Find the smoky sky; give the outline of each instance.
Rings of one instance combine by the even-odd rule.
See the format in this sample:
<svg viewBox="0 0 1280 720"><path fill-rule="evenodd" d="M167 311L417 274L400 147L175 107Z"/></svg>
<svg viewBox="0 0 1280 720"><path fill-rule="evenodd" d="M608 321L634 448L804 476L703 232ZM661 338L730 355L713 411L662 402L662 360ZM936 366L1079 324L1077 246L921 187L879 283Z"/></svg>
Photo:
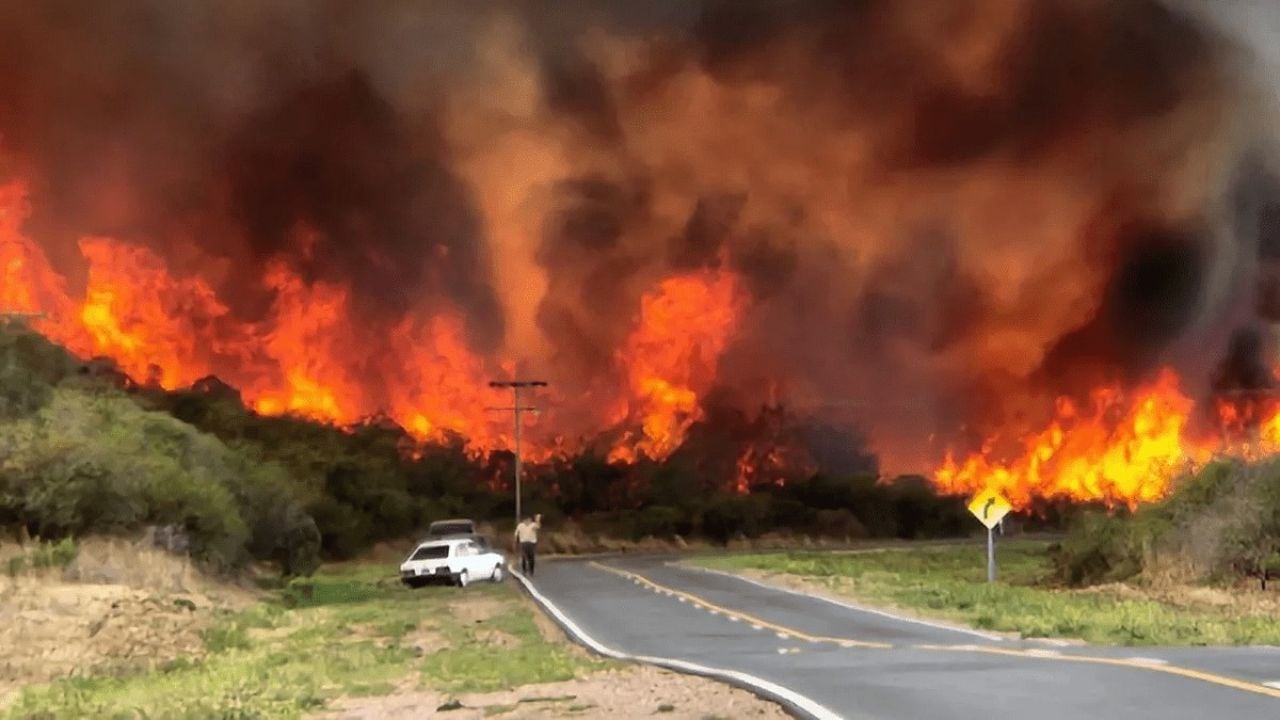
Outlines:
<svg viewBox="0 0 1280 720"><path fill-rule="evenodd" d="M237 270L216 277L220 296L240 318L257 320L270 306L273 291L260 282L262 266L284 256L306 281L348 284L354 313L372 329L389 327L406 314L447 307L462 312L471 348L489 357L501 353L512 334L497 269L510 252L485 204L488 189L468 162L519 131L538 137L562 159L555 176L537 188L536 208L518 240L546 279L532 314L549 350L539 360L562 384L585 386L611 375L644 293L672 273L734 272L747 296L720 378L745 404L759 399L758 378L782 374L822 403L925 407L901 420L918 431L972 423L986 409L987 375L1003 373L1038 391L1071 392L1100 379L1139 380L1168 359L1166 350L1205 324L1223 263L1274 264L1280 194L1273 185L1249 209L1259 218L1250 231L1219 232L1213 208L1225 193L1206 175L1190 193L1170 171L1215 142L1220 125L1185 122L1201 106L1232 114L1220 39L1200 18L1157 0L987 0L905 3L895 0L728 0L437 2L84 2L0 0L0 170L27 179L34 213L28 229L72 278L77 237L102 234L152 247L182 272L197 273L211 256ZM965 221L965 196L948 188L1005 183L1008 209L1018 210L1022 182L1042 189L1054 175L1058 167L1075 216L1023 219L992 241ZM1075 273L1020 274L1067 288L1076 317L1049 321L1035 294L1002 292L1000 267L982 267L974 255L1034 257L1039 246ZM713 126L747 138L712 161L756 158L750 172L731 172L670 151ZM1021 324L1044 328L1032 362L998 362L985 338ZM522 83L489 85L495 43L516 56L534 89L533 111L500 94ZM681 88L715 97L707 116L679 126ZM1260 248L1225 260L1224 241ZM1201 208L1171 210L1174 197L1199 197ZM500 164L516 175L527 158L514 154ZM519 28L503 46L493 28ZM1256 347L1238 339L1233 357Z"/></svg>

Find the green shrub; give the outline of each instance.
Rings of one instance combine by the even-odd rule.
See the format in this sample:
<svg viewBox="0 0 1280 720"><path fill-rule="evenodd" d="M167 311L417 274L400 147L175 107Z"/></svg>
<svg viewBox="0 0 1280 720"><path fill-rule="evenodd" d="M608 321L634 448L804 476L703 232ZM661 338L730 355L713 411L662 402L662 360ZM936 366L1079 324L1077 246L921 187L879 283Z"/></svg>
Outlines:
<svg viewBox="0 0 1280 720"><path fill-rule="evenodd" d="M820 510L816 511L812 529L819 535L835 538L850 538L855 539L867 537L867 530L851 511L843 509L835 510Z"/></svg>
<svg viewBox="0 0 1280 720"><path fill-rule="evenodd" d="M72 538L68 537L56 542L42 541L38 542L21 554L11 557L8 561L7 571L10 577L14 577L30 569L64 568L75 559L79 551L78 545Z"/></svg>
<svg viewBox="0 0 1280 720"><path fill-rule="evenodd" d="M1064 583L1075 586L1129 579L1142 570L1141 544L1137 539L1129 518L1095 512L1080 517L1066 539L1054 548L1053 561L1056 576Z"/></svg>
<svg viewBox="0 0 1280 720"><path fill-rule="evenodd" d="M1158 565L1177 567L1206 579L1223 579L1263 573L1270 559L1280 551L1280 463L1271 460L1262 462L1218 461L1176 481L1173 493L1163 501L1141 507L1135 512L1088 512L1073 520L1069 534L1054 559L1058 579L1074 585L1129 579Z"/></svg>
<svg viewBox="0 0 1280 720"><path fill-rule="evenodd" d="M249 647L249 638L247 629L243 624L233 621L224 621L202 631L202 638L208 651L212 653L217 653L235 649L243 649Z"/></svg>
<svg viewBox="0 0 1280 720"><path fill-rule="evenodd" d="M640 539L645 537L670 538L678 533L678 527L683 519L680 511L672 507L658 506L652 506L634 513L631 533L632 539Z"/></svg>
<svg viewBox="0 0 1280 720"><path fill-rule="evenodd" d="M215 439L165 414L146 411L130 398L113 391L65 386L56 388L48 405L29 417L0 424L0 437L9 440L10 452L0 475L0 513L42 537L61 538L100 532L135 531L147 526L171 526L181 529L190 542L189 551L196 560L215 570L235 568L252 555L265 559L278 559L281 543L295 568L312 568L315 539L286 479L275 476ZM255 534L281 533L286 541L253 543Z"/></svg>
<svg viewBox="0 0 1280 720"><path fill-rule="evenodd" d="M734 495L722 496L716 500L703 512L702 519L703 532L711 539L722 543L741 535L750 538L758 537L766 528L765 522L769 515L769 497L764 495Z"/></svg>

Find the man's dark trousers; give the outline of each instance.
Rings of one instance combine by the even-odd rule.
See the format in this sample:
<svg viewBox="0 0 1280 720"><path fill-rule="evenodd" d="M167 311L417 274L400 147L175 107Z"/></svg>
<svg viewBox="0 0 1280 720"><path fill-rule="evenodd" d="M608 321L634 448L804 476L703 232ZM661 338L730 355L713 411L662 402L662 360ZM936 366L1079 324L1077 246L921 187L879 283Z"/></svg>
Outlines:
<svg viewBox="0 0 1280 720"><path fill-rule="evenodd" d="M521 563L522 571L531 577L535 573L536 551L537 544L533 542L523 542L521 545Z"/></svg>

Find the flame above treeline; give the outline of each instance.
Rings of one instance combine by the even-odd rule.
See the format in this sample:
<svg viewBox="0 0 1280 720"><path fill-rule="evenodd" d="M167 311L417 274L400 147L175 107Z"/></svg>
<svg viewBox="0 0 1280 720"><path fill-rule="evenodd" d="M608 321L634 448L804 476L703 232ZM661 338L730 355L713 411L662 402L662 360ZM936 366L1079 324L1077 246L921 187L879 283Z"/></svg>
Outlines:
<svg viewBox="0 0 1280 720"><path fill-rule="evenodd" d="M385 415L425 442L462 438L474 452L511 447L511 394L489 387L490 380L543 379L550 387L521 401L545 408L526 428L527 451L539 458L590 449L618 463L672 456L715 401L744 411L783 404L823 423L861 428L887 470L927 472L950 493L997 486L1021 506L1040 496L1131 503L1161 498L1176 474L1221 452L1268 453L1280 439L1271 393L1270 345L1258 329L1280 318L1280 190L1272 171L1272 97L1249 77L1250 50L1176 4L1144 0L959 0L949 3L688 1L561 3L165 3L146 0L96 5L56 1L0 5L0 310L47 312L36 328L82 357L108 356L136 382L178 390L211 375L236 388L254 411L346 425ZM776 481L772 467L810 462L782 445L744 448L734 486Z"/></svg>
<svg viewBox="0 0 1280 720"><path fill-rule="evenodd" d="M391 351L386 357L369 357L359 350L368 341L350 298L351 288L338 283L305 282L283 257L262 266L258 280L275 296L267 316L257 323L239 322L201 277L174 277L163 261L148 249L100 237L86 237L78 243L88 271L83 298L66 293L66 279L53 270L41 248L24 235L21 226L28 213L26 191L20 182L0 185L0 306L11 312L45 314L33 327L83 358L108 357L133 381L170 390L185 389L211 376L238 389L249 407L264 415L289 415L347 426L383 414L423 441L446 442L457 436L477 452L511 447L511 396L488 385L491 378L507 379L516 365L490 361L475 354L466 343L464 316L458 312L403 316L375 346ZM727 272L708 271L668 277L642 298L642 309L616 361L630 383L601 399L600 428L617 429L620 435L609 454L611 459L634 461L639 455L662 460L679 446L689 426L701 416L700 399L714 381L714 363L731 336L738 299L734 276ZM546 457L553 450L582 450L544 435L523 449L535 457ZM521 406L539 401L526 395Z"/></svg>

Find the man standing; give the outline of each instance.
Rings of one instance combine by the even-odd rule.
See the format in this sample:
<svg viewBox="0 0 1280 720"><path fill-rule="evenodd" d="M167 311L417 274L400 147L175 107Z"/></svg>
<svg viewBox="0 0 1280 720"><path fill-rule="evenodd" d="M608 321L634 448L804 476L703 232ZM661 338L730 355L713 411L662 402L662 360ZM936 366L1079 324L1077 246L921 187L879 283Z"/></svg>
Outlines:
<svg viewBox="0 0 1280 720"><path fill-rule="evenodd" d="M526 518L517 525L515 532L515 538L521 557L521 571L530 577L534 576L538 533L541 526L541 514L536 514L533 519Z"/></svg>

